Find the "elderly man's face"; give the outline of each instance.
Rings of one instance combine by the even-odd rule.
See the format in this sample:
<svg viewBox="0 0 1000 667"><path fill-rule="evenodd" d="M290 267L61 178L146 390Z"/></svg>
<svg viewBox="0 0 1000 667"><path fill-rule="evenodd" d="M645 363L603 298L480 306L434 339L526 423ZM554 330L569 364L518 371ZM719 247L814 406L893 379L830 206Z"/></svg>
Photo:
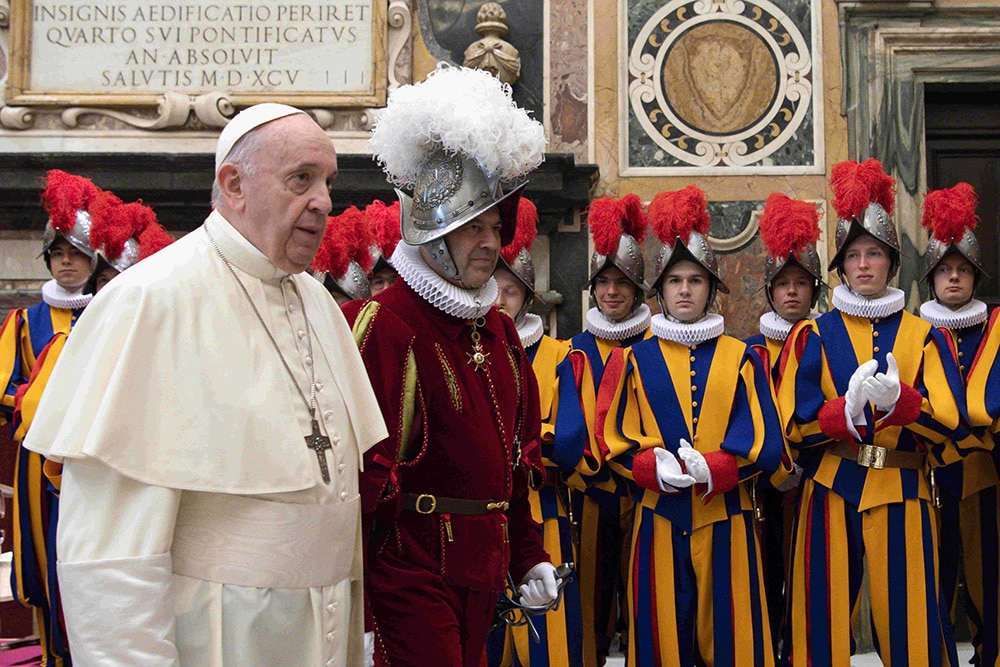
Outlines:
<svg viewBox="0 0 1000 667"><path fill-rule="evenodd" d="M337 156L332 142L315 122L303 113L271 121L260 129L264 134L262 146L253 154L251 170L240 169L240 196L235 205L244 221L238 229L281 270L293 273L301 272L309 267L322 239L331 207L330 188L337 174Z"/></svg>

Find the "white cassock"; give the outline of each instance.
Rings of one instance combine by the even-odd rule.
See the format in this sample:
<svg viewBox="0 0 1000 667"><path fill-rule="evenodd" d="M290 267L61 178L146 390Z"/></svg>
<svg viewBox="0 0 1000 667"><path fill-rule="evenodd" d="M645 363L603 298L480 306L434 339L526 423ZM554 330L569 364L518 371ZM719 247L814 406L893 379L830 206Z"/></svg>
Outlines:
<svg viewBox="0 0 1000 667"><path fill-rule="evenodd" d="M57 545L62 599L74 665L188 665L275 666L361 665L363 660L362 569L358 472L363 452L387 434L348 324L322 285L307 274L283 274L215 211L202 227L115 278L88 306L59 358L24 446L64 463ZM315 364L319 425L334 445L324 453L332 481L324 484L315 450L307 449L304 437L311 432L309 412L236 280L210 244L209 231L245 285L308 399L310 364ZM307 317L314 358L308 358Z"/></svg>

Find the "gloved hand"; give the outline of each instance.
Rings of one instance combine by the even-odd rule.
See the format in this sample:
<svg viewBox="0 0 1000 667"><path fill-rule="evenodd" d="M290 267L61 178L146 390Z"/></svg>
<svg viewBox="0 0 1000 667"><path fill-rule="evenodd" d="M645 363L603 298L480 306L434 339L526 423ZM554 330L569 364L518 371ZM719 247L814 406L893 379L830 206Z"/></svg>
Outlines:
<svg viewBox="0 0 1000 667"><path fill-rule="evenodd" d="M859 366L850 378L847 392L845 396L845 412L849 423L853 423L853 418L861 414L868 399L864 392L864 383L875 375L878 367L877 360L872 359Z"/></svg>
<svg viewBox="0 0 1000 667"><path fill-rule="evenodd" d="M689 475L692 476L697 483L709 483L711 478L711 473L708 465L703 455L684 439L679 440L678 456L684 462Z"/></svg>
<svg viewBox="0 0 1000 667"><path fill-rule="evenodd" d="M875 404L878 409L887 412L892 410L900 396L901 390L898 367L891 351L887 356L887 369L885 373L877 373L863 382L863 391L870 401Z"/></svg>
<svg viewBox="0 0 1000 667"><path fill-rule="evenodd" d="M531 568L525 576L519 588L520 596L520 603L527 606L538 607L544 606L554 601L558 594L558 589L556 569L550 562L541 562Z"/></svg>
<svg viewBox="0 0 1000 667"><path fill-rule="evenodd" d="M365 667L374 667L374 651L375 645L374 632L365 632L363 636L364 640L364 663Z"/></svg>
<svg viewBox="0 0 1000 667"><path fill-rule="evenodd" d="M689 487L696 483L695 478L683 472L680 463L675 455L663 448L657 448L653 451L656 458L656 470L660 489L665 492L669 492Z"/></svg>
<svg viewBox="0 0 1000 667"><path fill-rule="evenodd" d="M786 492L795 488L800 485L803 469L800 465L793 463L793 471L786 479L786 480L776 487L776 490L780 492Z"/></svg>

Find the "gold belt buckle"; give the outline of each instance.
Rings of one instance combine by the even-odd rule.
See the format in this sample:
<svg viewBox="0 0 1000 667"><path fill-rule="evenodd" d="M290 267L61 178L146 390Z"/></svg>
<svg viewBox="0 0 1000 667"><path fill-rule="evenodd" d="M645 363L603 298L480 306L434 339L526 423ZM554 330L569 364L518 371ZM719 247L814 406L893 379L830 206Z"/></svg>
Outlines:
<svg viewBox="0 0 1000 667"><path fill-rule="evenodd" d="M419 494L416 499L414 509L418 514L430 514L434 512L436 508L436 497L431 494ZM422 509L421 504L425 500L429 500L429 507L426 509Z"/></svg>
<svg viewBox="0 0 1000 667"><path fill-rule="evenodd" d="M860 446L857 457L857 463L862 466L874 469L884 469L886 465L888 449L880 446L865 444Z"/></svg>
<svg viewBox="0 0 1000 667"><path fill-rule="evenodd" d="M505 501L497 502L491 501L486 504L486 510L490 511L498 509L505 511L509 508L509 502Z"/></svg>

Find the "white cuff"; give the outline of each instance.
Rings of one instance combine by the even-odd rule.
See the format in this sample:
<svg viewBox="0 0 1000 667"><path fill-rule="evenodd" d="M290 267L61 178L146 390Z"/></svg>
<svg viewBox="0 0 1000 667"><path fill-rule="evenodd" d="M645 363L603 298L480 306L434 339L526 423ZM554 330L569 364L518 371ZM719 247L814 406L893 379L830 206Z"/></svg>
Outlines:
<svg viewBox="0 0 1000 667"><path fill-rule="evenodd" d="M142 665L146 667L173 667L179 665L175 641L175 617L173 596L171 591L172 571L170 553L122 559L57 564L61 595L69 642L72 647L74 664L80 666L110 667Z"/></svg>

